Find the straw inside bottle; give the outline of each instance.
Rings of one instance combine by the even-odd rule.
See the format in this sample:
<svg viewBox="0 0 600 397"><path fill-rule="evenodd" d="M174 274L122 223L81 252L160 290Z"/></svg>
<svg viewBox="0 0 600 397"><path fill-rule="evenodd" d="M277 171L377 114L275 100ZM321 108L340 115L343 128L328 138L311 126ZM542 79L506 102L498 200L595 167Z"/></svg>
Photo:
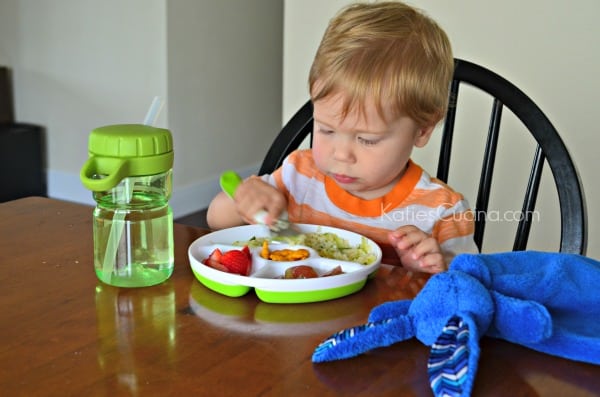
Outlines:
<svg viewBox="0 0 600 397"><path fill-rule="evenodd" d="M117 254L125 226L125 221L128 211L119 207L122 205L130 203L134 194L134 187L129 178L126 178L119 184L124 186L114 188L116 191L116 200L119 206L115 209L110 230L102 268L104 280L111 280L113 274L116 266ZM143 123L144 125L153 126L156 121L164 103L164 102L159 96L155 96L148 110Z"/></svg>

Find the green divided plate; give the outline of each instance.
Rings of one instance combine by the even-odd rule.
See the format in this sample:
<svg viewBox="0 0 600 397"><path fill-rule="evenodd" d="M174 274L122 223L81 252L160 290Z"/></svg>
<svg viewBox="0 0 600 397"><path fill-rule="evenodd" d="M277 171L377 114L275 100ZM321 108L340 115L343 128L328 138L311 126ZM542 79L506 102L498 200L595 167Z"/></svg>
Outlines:
<svg viewBox="0 0 600 397"><path fill-rule="evenodd" d="M258 225L247 225L214 232L201 237L190 245L188 252L191 267L195 276L204 286L225 296L234 297L243 296L253 289L260 300L270 303L300 303L324 301L341 297L354 293L362 289L370 276L379 268L381 261L381 250L377 244L371 240L366 239L370 253L374 255L374 260L365 265L357 263L321 257L316 251L308 247L279 242L271 242L269 246L270 250L288 248L292 249L307 248L310 253L309 259L293 262L282 262L267 260L260 256L260 247L251 248L252 256L252 267L249 276L245 276L224 272L205 265L201 262L217 247L224 252L241 248L240 243L258 238L270 238L270 232L266 226ZM298 224L301 233L333 233L353 247L360 245L365 239L361 235L341 229L316 225ZM305 279L283 279L282 277L288 267L301 264L311 266L321 275L340 265L343 273L338 275Z"/></svg>

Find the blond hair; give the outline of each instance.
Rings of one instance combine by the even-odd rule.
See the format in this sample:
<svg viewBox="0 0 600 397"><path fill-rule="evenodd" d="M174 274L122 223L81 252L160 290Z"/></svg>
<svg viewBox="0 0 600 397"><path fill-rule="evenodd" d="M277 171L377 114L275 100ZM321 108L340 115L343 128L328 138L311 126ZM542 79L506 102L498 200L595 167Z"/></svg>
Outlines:
<svg viewBox="0 0 600 397"><path fill-rule="evenodd" d="M315 101L336 93L342 93L344 97L343 117L356 105L363 113L366 99L372 95L380 115L385 115L384 109L388 110L392 117L408 116L424 127L434 125L444 117L448 104L448 91L453 72L453 55L448 37L438 24L421 12L403 3L390 1L371 3L357 3L344 8L330 22L318 49L310 71L309 84L311 99Z"/></svg>

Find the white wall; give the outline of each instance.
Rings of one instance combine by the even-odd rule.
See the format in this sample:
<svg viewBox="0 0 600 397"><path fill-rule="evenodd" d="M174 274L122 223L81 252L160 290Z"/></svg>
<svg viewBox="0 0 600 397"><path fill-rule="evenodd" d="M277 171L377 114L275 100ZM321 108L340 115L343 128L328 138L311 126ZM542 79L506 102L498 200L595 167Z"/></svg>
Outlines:
<svg viewBox="0 0 600 397"><path fill-rule="evenodd" d="M172 130L175 147L174 190L171 202L176 217L204 208L218 189L218 175L225 169L233 168L244 174L255 172L269 144L281 127L283 1L279 0L176 0L101 0L1 0L0 5L0 64L12 68L16 119L21 122L35 123L46 127L48 191L50 197L93 204L90 192L84 189L79 180L79 171L87 156L87 141L90 130L103 125L122 123L141 123L154 96L161 95L167 101L156 125Z"/></svg>
<svg viewBox="0 0 600 397"><path fill-rule="evenodd" d="M15 116L18 121L38 124L46 128L48 187L50 196L92 203L91 196L77 181L79 169L87 157L87 136L92 129L102 125L142 121L154 95L166 96L165 0L138 0L125 2L114 0L100 2L69 0L46 2L27 0L4 0L0 5L0 24L3 28L0 44L0 63L12 68L15 105ZM165 110L160 120L161 127L166 125L168 116Z"/></svg>
<svg viewBox="0 0 600 397"><path fill-rule="evenodd" d="M489 67L515 83L537 102L558 129L577 163L586 192L589 216L589 234L588 255L600 258L599 236L600 210L596 204L600 198L600 187L595 174L598 164L596 149L600 143L597 125L596 97L600 87L597 72L600 68L600 26L595 19L600 13L600 3L596 0L579 0L570 2L539 0L522 1L518 0L492 1L468 0L414 0L409 3L423 10L439 22L452 40L455 55ZM327 23L337 10L351 1L344 0L287 0L285 4L284 45L284 87L283 118L288 119L307 98L307 76L311 61ZM490 202L490 209L512 201L515 195L513 189L515 176L524 174L518 167L524 164L513 162L517 152L527 151L520 139L517 144L508 148L508 155L501 156L497 162L510 168L507 173L498 176L500 200ZM533 227L531 245L534 249L553 250L557 247L557 223L542 213L542 221ZM478 144L467 144L462 154L454 155L460 167L457 177L451 178L450 183L467 195L473 205L475 200L467 184L479 176L461 160L472 157L470 150ZM497 232L490 230L492 241L485 247L488 252L507 248L504 239L510 222L505 222ZM414 155L417 160L434 173L437 153L434 145ZM549 189L543 188L539 208L545 211L556 211L557 201ZM551 174L547 168L544 179L549 180ZM513 128L510 119L506 126Z"/></svg>
<svg viewBox="0 0 600 397"><path fill-rule="evenodd" d="M219 188L216 177L225 169L235 169L245 175L256 172L270 144L281 127L282 90L283 4L280 0L255 0L247 1L233 0L215 1L179 0L168 2L167 38L169 125L176 134L175 176L179 185L173 199L183 207L199 209L206 207Z"/></svg>

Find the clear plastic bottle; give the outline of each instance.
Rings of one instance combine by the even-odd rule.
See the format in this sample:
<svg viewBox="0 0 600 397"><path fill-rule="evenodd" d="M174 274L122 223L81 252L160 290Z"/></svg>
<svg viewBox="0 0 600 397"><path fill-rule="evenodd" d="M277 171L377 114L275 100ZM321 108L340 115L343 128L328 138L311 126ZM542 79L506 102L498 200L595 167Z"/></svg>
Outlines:
<svg viewBox="0 0 600 397"><path fill-rule="evenodd" d="M173 157L171 133L167 130L143 125L116 125L95 129L90 136L89 149L90 157L82 169L81 180L92 192L97 205L93 212L94 264L96 275L102 282L119 287L142 287L158 284L170 278L174 268L173 217L168 201L172 192L172 171Z"/></svg>

